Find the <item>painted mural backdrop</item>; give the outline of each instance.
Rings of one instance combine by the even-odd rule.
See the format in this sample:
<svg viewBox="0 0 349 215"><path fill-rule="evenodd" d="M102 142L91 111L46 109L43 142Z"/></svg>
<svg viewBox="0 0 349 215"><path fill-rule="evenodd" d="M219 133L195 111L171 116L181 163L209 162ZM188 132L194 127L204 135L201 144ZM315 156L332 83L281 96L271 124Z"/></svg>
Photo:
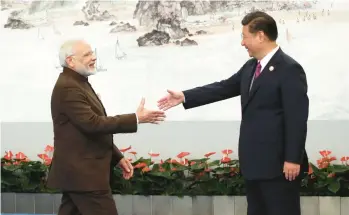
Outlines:
<svg viewBox="0 0 349 215"><path fill-rule="evenodd" d="M271 14L278 21L279 35L278 41L282 49L302 64L307 74L310 100L310 119L349 119L349 75L346 55L349 45L346 41L349 30L349 4L344 1L328 1L324 0L304 1L248 1L242 0L220 1L197 0L179 1L125 1L119 0L101 1L97 0L81 1L56 1L52 0L38 1L25 0L19 1L1 0L1 53L2 63L1 94L2 104L0 110L2 121L50 121L50 101L51 91L58 75L62 69L58 62L58 47L65 39L81 38L90 42L96 53L98 74L90 77L90 81L100 95L109 114L125 113L135 111L142 96L146 97L146 107L155 108L157 100L166 93L166 89L181 90L205 84L227 78L237 71L248 58L247 52L241 45L241 19L247 13L254 10L262 10ZM168 120L240 120L239 97L185 112L180 106L168 112Z"/></svg>

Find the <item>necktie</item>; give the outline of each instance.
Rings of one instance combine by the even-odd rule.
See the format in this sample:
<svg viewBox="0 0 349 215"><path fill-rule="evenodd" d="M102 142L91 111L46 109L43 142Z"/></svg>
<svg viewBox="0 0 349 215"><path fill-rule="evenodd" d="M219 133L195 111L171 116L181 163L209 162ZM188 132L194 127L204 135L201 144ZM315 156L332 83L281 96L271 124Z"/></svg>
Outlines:
<svg viewBox="0 0 349 215"><path fill-rule="evenodd" d="M260 74L261 72L261 66L260 62L258 62L254 75L254 76L251 81L250 90L252 89L252 86L254 82Z"/></svg>
<svg viewBox="0 0 349 215"><path fill-rule="evenodd" d="M255 79L260 75L261 71L261 66L260 62L258 62L255 72L255 78L254 76Z"/></svg>

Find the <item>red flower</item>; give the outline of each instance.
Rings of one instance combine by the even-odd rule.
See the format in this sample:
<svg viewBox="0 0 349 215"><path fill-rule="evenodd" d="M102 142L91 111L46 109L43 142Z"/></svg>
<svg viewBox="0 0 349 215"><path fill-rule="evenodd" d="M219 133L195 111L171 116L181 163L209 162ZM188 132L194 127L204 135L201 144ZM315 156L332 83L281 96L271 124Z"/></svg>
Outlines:
<svg viewBox="0 0 349 215"><path fill-rule="evenodd" d="M38 157L43 160L46 161L44 160L49 159L48 155L46 154L38 154Z"/></svg>
<svg viewBox="0 0 349 215"><path fill-rule="evenodd" d="M131 146L128 146L130 147L119 149L121 150L119 151L123 153L131 149Z"/></svg>
<svg viewBox="0 0 349 215"><path fill-rule="evenodd" d="M326 157L332 153L331 151L327 150L323 150L318 153L320 153L322 157Z"/></svg>
<svg viewBox="0 0 349 215"><path fill-rule="evenodd" d="M181 159L182 158L189 155L191 153L187 152L182 152L178 154L177 157Z"/></svg>
<svg viewBox="0 0 349 215"><path fill-rule="evenodd" d="M204 155L204 156L208 158L209 157L214 154L216 154L216 152L210 152Z"/></svg>
<svg viewBox="0 0 349 215"><path fill-rule="evenodd" d="M231 161L231 158L227 157L225 157L221 159L222 164L223 163L227 163Z"/></svg>
<svg viewBox="0 0 349 215"><path fill-rule="evenodd" d="M152 157L157 157L161 154L158 153L147 153Z"/></svg>
<svg viewBox="0 0 349 215"><path fill-rule="evenodd" d="M321 168L327 168L330 164L331 162L336 160L336 157L333 156L329 157L329 156L332 152L327 150L323 150L319 152L321 154L322 158L318 160L317 159L317 163L320 169Z"/></svg>
<svg viewBox="0 0 349 215"><path fill-rule="evenodd" d="M53 159L49 158L45 160L44 161L45 166L46 165L50 165L52 161L52 160Z"/></svg>
<svg viewBox="0 0 349 215"><path fill-rule="evenodd" d="M129 153L135 155L138 153L134 151L131 151L127 153Z"/></svg>
<svg viewBox="0 0 349 215"><path fill-rule="evenodd" d="M46 154L38 154L38 156L41 160L42 158L43 163L46 165L50 165L52 161L52 159Z"/></svg>
<svg viewBox="0 0 349 215"><path fill-rule="evenodd" d="M345 157L345 156L340 159L342 162L345 162L349 160L349 157Z"/></svg>
<svg viewBox="0 0 349 215"><path fill-rule="evenodd" d="M146 168L145 166L142 170L142 172L149 172L150 170L150 168L146 166Z"/></svg>
<svg viewBox="0 0 349 215"><path fill-rule="evenodd" d="M6 151L5 154L4 159L8 160L12 160L13 154L11 151Z"/></svg>
<svg viewBox="0 0 349 215"><path fill-rule="evenodd" d="M143 162L137 164L133 167L136 168L142 168L147 166L147 164Z"/></svg>
<svg viewBox="0 0 349 215"><path fill-rule="evenodd" d="M231 154L232 154L233 151L230 149L224 149L226 150L222 150L222 153L226 155Z"/></svg>
<svg viewBox="0 0 349 215"><path fill-rule="evenodd" d="M348 161L349 163L349 156L345 156L341 158L341 161L343 165L349 165Z"/></svg>
<svg viewBox="0 0 349 215"><path fill-rule="evenodd" d="M21 152L19 152L15 155L16 159L25 161L29 161L27 156L23 153Z"/></svg>
<svg viewBox="0 0 349 215"><path fill-rule="evenodd" d="M54 149L55 148L50 145L48 145L46 146L44 151L47 152L53 152Z"/></svg>

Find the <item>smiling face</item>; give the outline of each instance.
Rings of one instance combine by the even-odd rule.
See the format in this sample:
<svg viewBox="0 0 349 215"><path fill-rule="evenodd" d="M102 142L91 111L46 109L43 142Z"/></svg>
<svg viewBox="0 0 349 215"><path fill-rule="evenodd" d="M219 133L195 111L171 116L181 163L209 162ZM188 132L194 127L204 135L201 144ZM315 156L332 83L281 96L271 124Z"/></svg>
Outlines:
<svg viewBox="0 0 349 215"><path fill-rule="evenodd" d="M242 38L241 45L245 47L250 57L254 57L258 59L260 53L263 49L266 38L263 32L264 31L258 31L255 33L251 33L249 29L249 25L245 25L247 26L243 26L242 31Z"/></svg>
<svg viewBox="0 0 349 215"><path fill-rule="evenodd" d="M241 22L243 26L242 31L242 38L241 45L245 47L248 52L249 56L260 60L272 49L276 46L276 40L278 36L278 32L275 20L269 15L264 12L259 11L255 11L250 13L245 16Z"/></svg>
<svg viewBox="0 0 349 215"><path fill-rule="evenodd" d="M70 67L80 74L86 76L92 75L96 73L95 62L96 64L96 58L93 51L92 52L91 46L83 41L79 41L81 42L77 42L73 48L75 54L67 58L67 62Z"/></svg>

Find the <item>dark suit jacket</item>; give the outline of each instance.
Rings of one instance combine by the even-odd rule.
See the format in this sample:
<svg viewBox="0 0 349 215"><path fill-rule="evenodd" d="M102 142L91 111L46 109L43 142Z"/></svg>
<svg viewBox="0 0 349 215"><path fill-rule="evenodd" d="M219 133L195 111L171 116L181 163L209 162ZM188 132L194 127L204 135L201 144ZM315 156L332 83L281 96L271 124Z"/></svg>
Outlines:
<svg viewBox="0 0 349 215"><path fill-rule="evenodd" d="M306 76L302 66L289 56L279 49L272 58L263 70L259 77L255 80L250 91L250 85L257 63L257 59L250 59L242 66L240 70L228 79L192 89L184 91L185 99L184 108L188 109L208 104L241 95L241 100L242 116L240 128L239 147L239 157L242 173L246 179L269 179L283 175L283 165L285 161L301 164L301 173L308 171L308 160L305 148L309 102L307 94L307 85ZM274 67L273 71L268 70L270 66Z"/></svg>
<svg viewBox="0 0 349 215"><path fill-rule="evenodd" d="M137 131L137 119L135 114L129 114L113 116L107 116L104 107L89 83L87 78L80 75L78 73L65 67L63 71L59 76L52 93L51 104L51 110L54 132L54 151L52 163L49 174L47 183L48 187L71 191L82 191L105 190L110 189L110 175L111 165L117 164L123 156L113 142L113 134L118 133L131 133Z"/></svg>

